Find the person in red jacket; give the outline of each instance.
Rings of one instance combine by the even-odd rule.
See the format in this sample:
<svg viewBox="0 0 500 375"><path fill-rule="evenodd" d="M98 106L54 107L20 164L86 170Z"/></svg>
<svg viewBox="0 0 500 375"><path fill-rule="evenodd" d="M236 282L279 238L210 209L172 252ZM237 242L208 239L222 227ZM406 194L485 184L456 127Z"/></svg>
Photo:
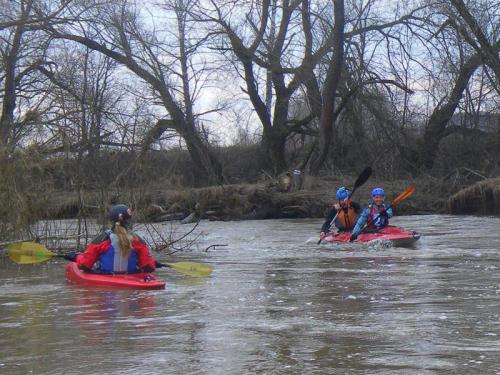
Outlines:
<svg viewBox="0 0 500 375"><path fill-rule="evenodd" d="M78 255L75 260L79 268L85 271L90 271L102 273L120 273L153 272L155 269L155 262L149 251L148 247L140 237L127 231L131 228L131 222L132 214L130 209L125 204L117 204L112 207L110 213L110 218L113 224L111 229L106 230L91 242L84 252Z"/></svg>

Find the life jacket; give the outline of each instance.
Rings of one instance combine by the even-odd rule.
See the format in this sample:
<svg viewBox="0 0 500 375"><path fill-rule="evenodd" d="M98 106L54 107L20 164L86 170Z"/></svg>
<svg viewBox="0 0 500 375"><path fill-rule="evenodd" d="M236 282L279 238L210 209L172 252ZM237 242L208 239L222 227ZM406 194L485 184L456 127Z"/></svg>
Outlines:
<svg viewBox="0 0 500 375"><path fill-rule="evenodd" d="M109 248L102 254L97 267L100 273L106 273L122 272L132 273L139 272L137 264L137 252L132 249L128 257L122 256L118 241L118 236L110 230L105 231L109 235L110 244Z"/></svg>
<svg viewBox="0 0 500 375"><path fill-rule="evenodd" d="M373 229L377 229L377 230L387 226L389 223L388 217L385 215L380 215L380 213L384 211L386 209L385 205L382 205L380 209L376 209L373 205L369 205L370 210L370 214L367 219L367 224L368 228Z"/></svg>
<svg viewBox="0 0 500 375"><path fill-rule="evenodd" d="M342 230L348 230L353 229L356 223L357 217L357 215L353 207L349 203L347 208L341 208L338 214L337 219L339 225L336 225Z"/></svg>

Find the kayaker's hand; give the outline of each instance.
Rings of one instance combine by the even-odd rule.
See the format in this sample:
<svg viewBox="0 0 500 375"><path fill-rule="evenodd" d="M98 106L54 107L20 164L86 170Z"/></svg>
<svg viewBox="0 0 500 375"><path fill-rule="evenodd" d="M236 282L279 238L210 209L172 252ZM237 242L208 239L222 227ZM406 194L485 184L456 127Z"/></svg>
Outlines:
<svg viewBox="0 0 500 375"><path fill-rule="evenodd" d="M87 272L91 273L92 271L92 270L84 265L80 265L82 264L78 265L78 268L85 272Z"/></svg>
<svg viewBox="0 0 500 375"><path fill-rule="evenodd" d="M352 242L356 240L358 236L359 235L353 234L351 234L349 241L350 242Z"/></svg>
<svg viewBox="0 0 500 375"><path fill-rule="evenodd" d="M141 271L147 273L155 272L154 271L154 269L149 265L145 265L147 266L142 267Z"/></svg>
<svg viewBox="0 0 500 375"><path fill-rule="evenodd" d="M76 258L78 254L74 252L70 253L69 253L65 255L63 255L63 258L69 261L74 262L76 261Z"/></svg>
<svg viewBox="0 0 500 375"><path fill-rule="evenodd" d="M334 207L337 211L340 210L341 207L339 203L335 203L334 206Z"/></svg>
<svg viewBox="0 0 500 375"><path fill-rule="evenodd" d="M155 261L155 267L158 268L166 267L166 265L161 263L157 261Z"/></svg>
<svg viewBox="0 0 500 375"><path fill-rule="evenodd" d="M323 239L326 235L326 233L325 232L321 232L320 235L320 239Z"/></svg>

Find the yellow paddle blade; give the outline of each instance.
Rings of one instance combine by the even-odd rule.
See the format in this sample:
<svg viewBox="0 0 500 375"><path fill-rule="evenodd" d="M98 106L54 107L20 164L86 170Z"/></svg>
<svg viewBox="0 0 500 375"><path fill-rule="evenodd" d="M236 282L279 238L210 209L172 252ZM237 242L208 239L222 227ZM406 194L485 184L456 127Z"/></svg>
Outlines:
<svg viewBox="0 0 500 375"><path fill-rule="evenodd" d="M395 198L391 205L392 206L394 206L398 204L412 195L416 190L415 186L409 186L407 189Z"/></svg>
<svg viewBox="0 0 500 375"><path fill-rule="evenodd" d="M212 267L206 264L199 263L193 262L176 262L174 263L166 263L167 266L179 272L190 276L197 277L202 277L209 276L212 272Z"/></svg>
<svg viewBox="0 0 500 375"><path fill-rule="evenodd" d="M7 246L7 250L9 258L16 263L21 264L33 264L42 262L48 260L56 254L47 249L46 247L38 243L34 242L20 242L18 243L14 243Z"/></svg>

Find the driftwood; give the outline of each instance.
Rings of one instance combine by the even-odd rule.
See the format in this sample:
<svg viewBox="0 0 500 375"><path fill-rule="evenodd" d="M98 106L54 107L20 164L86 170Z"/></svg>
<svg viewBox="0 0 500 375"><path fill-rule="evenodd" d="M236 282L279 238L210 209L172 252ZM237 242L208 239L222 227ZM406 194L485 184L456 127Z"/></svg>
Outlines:
<svg viewBox="0 0 500 375"><path fill-rule="evenodd" d="M161 222L170 221L180 220L186 217L187 213L185 212L177 212L175 213L171 213L169 214L165 213L152 218L149 218L149 221L157 223L157 222Z"/></svg>
<svg viewBox="0 0 500 375"><path fill-rule="evenodd" d="M189 224L198 221L196 212L193 212L181 220L181 224Z"/></svg>

